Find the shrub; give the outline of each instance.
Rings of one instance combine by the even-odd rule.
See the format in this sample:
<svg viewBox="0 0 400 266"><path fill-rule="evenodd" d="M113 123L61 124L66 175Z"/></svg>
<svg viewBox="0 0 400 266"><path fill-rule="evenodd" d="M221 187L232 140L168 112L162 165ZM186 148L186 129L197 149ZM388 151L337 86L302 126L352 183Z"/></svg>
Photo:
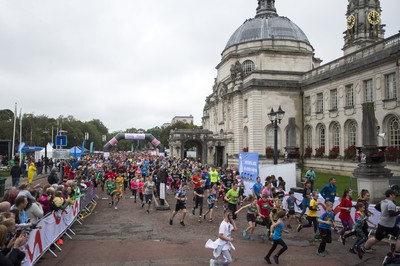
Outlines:
<svg viewBox="0 0 400 266"><path fill-rule="evenodd" d="M323 146L320 147L315 149L316 152L315 155L316 158L323 158L325 151L325 147Z"/></svg>
<svg viewBox="0 0 400 266"><path fill-rule="evenodd" d="M271 147L266 147L265 151L266 155L266 158L269 159L273 158L274 154L274 149Z"/></svg>
<svg viewBox="0 0 400 266"><path fill-rule="evenodd" d="M352 160L356 157L357 153L357 150L355 145L352 145L345 148L344 153L344 159Z"/></svg>
<svg viewBox="0 0 400 266"><path fill-rule="evenodd" d="M333 146L329 152L329 158L332 159L336 159L339 155L339 148L338 146L334 146L334 148Z"/></svg>
<svg viewBox="0 0 400 266"><path fill-rule="evenodd" d="M249 148L247 147L243 147L243 152L248 152L249 150Z"/></svg>
<svg viewBox="0 0 400 266"><path fill-rule="evenodd" d="M305 158L311 158L312 152L312 147L308 146L307 146L305 150L304 157Z"/></svg>
<svg viewBox="0 0 400 266"><path fill-rule="evenodd" d="M396 147L392 146L385 148L384 154L386 161L390 161L393 162L400 158L400 150Z"/></svg>

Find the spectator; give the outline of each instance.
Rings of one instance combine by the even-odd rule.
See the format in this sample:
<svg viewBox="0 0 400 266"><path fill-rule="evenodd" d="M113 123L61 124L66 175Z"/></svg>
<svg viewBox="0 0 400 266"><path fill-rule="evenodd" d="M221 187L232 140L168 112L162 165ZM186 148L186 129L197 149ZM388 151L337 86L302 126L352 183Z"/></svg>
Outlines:
<svg viewBox="0 0 400 266"><path fill-rule="evenodd" d="M306 181L310 181L311 185L311 190L314 191L314 183L316 176L315 171L314 173L313 167L310 167L308 171L307 171L305 175Z"/></svg>
<svg viewBox="0 0 400 266"><path fill-rule="evenodd" d="M10 266L21 265L21 263L25 256L25 253L19 250L19 248L23 246L27 243L28 239L25 233L20 235L19 237L15 236L11 242L12 242L12 244L9 249L6 250L7 247L5 246L7 235L7 227L3 225L0 225L0 248L3 252L0 252L0 265L5 266ZM4 251L8 252L8 256L4 255Z"/></svg>
<svg viewBox="0 0 400 266"><path fill-rule="evenodd" d="M59 179L55 168L51 170L51 172L48 177L48 182L50 185L57 184L59 183Z"/></svg>
<svg viewBox="0 0 400 266"><path fill-rule="evenodd" d="M329 201L333 202L335 201L336 191L336 179L333 177L331 177L328 184L324 186L320 192L321 196L325 199L325 202Z"/></svg>
<svg viewBox="0 0 400 266"><path fill-rule="evenodd" d="M42 218L44 214L44 213L42 205L38 202L38 199L40 199L40 195L36 190L32 190L30 191L32 196L35 197L35 201L26 209L26 213L29 218L31 223L36 224L37 224L41 217Z"/></svg>
<svg viewBox="0 0 400 266"><path fill-rule="evenodd" d="M19 165L19 161L16 161L16 162L11 169L10 173L12 178L12 186L17 187L18 187L21 175L22 175L21 167Z"/></svg>
<svg viewBox="0 0 400 266"><path fill-rule="evenodd" d="M34 163L32 162L31 161L28 171L28 183L32 183L34 176L35 173L37 169L36 168Z"/></svg>

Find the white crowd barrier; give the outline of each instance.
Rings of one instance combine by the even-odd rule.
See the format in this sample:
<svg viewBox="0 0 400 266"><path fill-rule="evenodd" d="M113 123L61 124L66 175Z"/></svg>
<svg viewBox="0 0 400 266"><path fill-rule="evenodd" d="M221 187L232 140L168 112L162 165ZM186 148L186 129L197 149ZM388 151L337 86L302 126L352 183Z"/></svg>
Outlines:
<svg viewBox="0 0 400 266"><path fill-rule="evenodd" d="M370 204L369 206L369 210L372 214L369 218L370 221L376 225L378 224L381 215L382 214L375 209L375 204ZM335 201L333 203L333 208L335 215L335 221L340 222L339 216L340 212L340 210L338 207L340 203L341 199L339 197L335 197ZM318 205L319 206L318 215L320 216L323 214L326 208L324 198L320 195L319 194ZM297 205L301 203L304 196L300 193L296 193L296 191L294 194L297 201L296 210L297 213L301 213L301 209L298 208ZM355 212L355 208L351 208L351 216L354 223ZM283 202L285 204L287 197L288 199L288 194L286 194L284 199ZM353 200L353 206L355 206L357 202ZM307 210L305 214L307 214L308 210ZM370 226L374 226L372 225L370 224Z"/></svg>
<svg viewBox="0 0 400 266"><path fill-rule="evenodd" d="M82 192L86 195L75 200L73 204L68 206L65 210L54 211L40 220L38 226L43 227L40 229L34 229L30 232L28 241L26 246L24 249L26 256L21 266L30 266L35 264L50 248L60 237L66 233L79 217L80 211L86 207L95 197L94 188L92 184L87 190Z"/></svg>

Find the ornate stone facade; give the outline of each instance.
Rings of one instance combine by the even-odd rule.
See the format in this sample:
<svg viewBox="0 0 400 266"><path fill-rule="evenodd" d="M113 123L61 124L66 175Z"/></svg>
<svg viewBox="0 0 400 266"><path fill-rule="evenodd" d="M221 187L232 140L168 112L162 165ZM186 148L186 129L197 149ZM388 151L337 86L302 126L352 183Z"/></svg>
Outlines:
<svg viewBox="0 0 400 266"><path fill-rule="evenodd" d="M274 5L275 1L258 1L257 13L254 19L248 20L234 32L223 52L221 61L217 66L217 74L212 93L207 97L203 112L202 127L213 132L213 136L224 140L224 163L244 149L264 155L267 147L273 147L273 128L267 116L271 108L277 109L280 104L286 113L278 129L278 149L283 153L285 147L294 145L300 149L300 155L308 145L314 150L323 146L327 155L334 145L339 147L339 154L343 156L345 148L352 145L362 146L361 109L362 102L375 101L377 123L384 132L388 133L388 139L379 141L381 146L400 146L399 105L398 97L400 64L400 34L383 40L383 28L377 18L371 15L373 10L380 14L379 0L369 1L368 6L362 1L349 0L348 15L357 14L353 27L364 27L363 33L359 31L345 32L345 56L324 65L320 66L321 61L314 57L314 51L305 34L292 22L287 18L278 16ZM295 136L292 128L289 146L288 132L290 119L294 120ZM364 11L366 17L361 16ZM371 24L365 26L366 21Z"/></svg>

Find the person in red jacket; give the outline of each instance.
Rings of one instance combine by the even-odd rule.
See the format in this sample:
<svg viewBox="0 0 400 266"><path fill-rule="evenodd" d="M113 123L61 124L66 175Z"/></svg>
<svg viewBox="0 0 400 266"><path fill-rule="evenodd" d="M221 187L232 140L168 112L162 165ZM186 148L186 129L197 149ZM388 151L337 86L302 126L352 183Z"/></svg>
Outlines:
<svg viewBox="0 0 400 266"><path fill-rule="evenodd" d="M260 214L261 219L262 217L262 222L261 224L266 226L267 228L267 230L269 230L271 223L270 219L269 218L269 210L273 207L273 203L269 200L267 195L266 194L262 194L262 198L257 201L257 205L259 206ZM267 235L269 238L269 231Z"/></svg>

